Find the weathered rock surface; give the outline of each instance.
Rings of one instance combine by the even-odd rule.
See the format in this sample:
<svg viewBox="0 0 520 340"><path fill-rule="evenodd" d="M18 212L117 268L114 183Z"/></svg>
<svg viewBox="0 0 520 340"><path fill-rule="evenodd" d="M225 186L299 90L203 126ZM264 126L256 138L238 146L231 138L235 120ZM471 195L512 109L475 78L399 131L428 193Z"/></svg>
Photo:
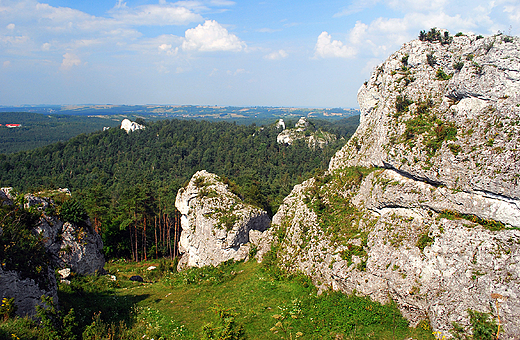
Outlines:
<svg viewBox="0 0 520 340"><path fill-rule="evenodd" d="M215 266L230 259L237 260L247 259L252 241L262 238L257 233L262 233L270 226L270 219L267 213L255 207L246 204L236 195L230 191L228 187L218 176L202 170L194 174L188 185L180 189L177 195L175 205L182 215L181 220L182 231L179 244L182 255L178 268L191 267L200 267L208 265Z"/></svg>
<svg viewBox="0 0 520 340"><path fill-rule="evenodd" d="M121 124L121 129L124 129L127 133L142 129L146 128L142 125L135 122L133 122L128 119L124 119Z"/></svg>
<svg viewBox="0 0 520 340"><path fill-rule="evenodd" d="M100 235L95 232L88 221L81 225L76 225L69 222L63 222L58 217L46 214L45 209L53 202L47 199L30 195L26 195L27 207L33 206L43 212L38 223L34 228L34 232L42 235L47 249L51 256L53 266L60 269L69 268L74 272L83 275L93 274L97 272L102 272L105 262L102 252L103 247L103 243Z"/></svg>
<svg viewBox="0 0 520 340"><path fill-rule="evenodd" d="M453 38L453 43L445 45L415 40L407 43L378 67L369 80L358 92L358 100L361 108L360 125L352 139L330 162L330 170L352 165L373 166L397 169L415 178L466 192L495 195L507 201L511 199L518 205L520 197L519 175L520 171L520 140L520 38L510 37L512 42L499 35L480 39L472 35ZM439 70L452 78L442 81ZM436 61L433 67L428 63L428 59Z"/></svg>
<svg viewBox="0 0 520 340"><path fill-rule="evenodd" d="M261 256L274 244L282 266L289 270L306 272L321 289L331 288L366 295L380 302L395 301L405 317L415 326L422 319L429 319L433 329L448 337L455 321L470 331L468 309L501 316L501 339L517 339L520 333L520 234L518 137L520 105L520 42L518 38L504 39L501 35L479 39L475 36L454 37L452 43L444 45L416 40L406 44L376 69L370 80L360 88L358 97L361 108L361 123L352 139L331 160L328 173L295 187L279 209L259 250ZM282 239L273 237L277 230ZM427 61L436 61L433 68Z"/></svg>
<svg viewBox="0 0 520 340"><path fill-rule="evenodd" d="M92 230L87 220L84 225L78 226L62 221L54 215L48 215L47 211L51 211L55 204L51 199L38 197L33 195L25 195L25 208L37 209L42 214L32 230L34 234L41 236L50 261L46 260L47 268L42 268L42 274L37 277L38 283L31 278L22 277L19 272L11 270L4 270L0 265L0 297L15 298L15 303L17 307L17 315L35 315L35 306L40 304L42 295L51 296L58 305L57 286L54 270L61 269L60 274L73 272L85 275L103 271L104 258L101 252L103 245L100 236ZM0 197L3 202L13 205L12 197L5 195Z"/></svg>
<svg viewBox="0 0 520 340"><path fill-rule="evenodd" d="M277 143L291 145L296 140L304 139L309 148L313 148L313 149L317 147L322 148L326 145L336 140L336 136L333 134L319 130L315 130L310 124L305 117L301 117L296 124L294 128L286 129L285 124L281 118L277 123L276 127L283 127L283 131L278 134L277 139Z"/></svg>
<svg viewBox="0 0 520 340"><path fill-rule="evenodd" d="M15 271L4 271L0 265L0 299L7 298L14 298L14 303L17 308L16 313L21 316L27 315L31 316L35 314L37 305L41 305L41 299L42 295L53 297L54 303L58 304L57 285L53 270L49 267L45 273L42 273L48 283L47 287L40 285L30 278L21 278L19 273Z"/></svg>

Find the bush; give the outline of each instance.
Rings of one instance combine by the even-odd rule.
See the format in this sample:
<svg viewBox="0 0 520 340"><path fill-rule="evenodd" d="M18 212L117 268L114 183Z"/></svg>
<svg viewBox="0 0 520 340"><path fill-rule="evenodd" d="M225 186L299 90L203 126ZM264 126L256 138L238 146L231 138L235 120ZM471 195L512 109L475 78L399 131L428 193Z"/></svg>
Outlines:
<svg viewBox="0 0 520 340"><path fill-rule="evenodd" d="M432 67L434 67L436 64L436 58L433 53L429 53L428 55L427 53L427 63Z"/></svg>
<svg viewBox="0 0 520 340"><path fill-rule="evenodd" d="M436 76L437 80L448 80L452 78L452 75L446 74L443 70L442 68L441 68L437 70Z"/></svg>
<svg viewBox="0 0 520 340"><path fill-rule="evenodd" d="M439 30L435 28L431 28L429 32L424 31L420 31L419 38L422 41L435 42L437 41L444 45L444 44L448 44L452 42L453 38L449 36L449 32L445 31L443 35Z"/></svg>
<svg viewBox="0 0 520 340"><path fill-rule="evenodd" d="M72 198L66 201L62 205L59 210L59 215L64 222L69 222L77 225L85 222L88 217L88 215L85 209L81 203L77 200Z"/></svg>
<svg viewBox="0 0 520 340"><path fill-rule="evenodd" d="M395 109L396 107L396 112L399 114L404 113L408 111L408 107L412 104L413 104L413 101L410 100L405 96L398 95L396 98Z"/></svg>
<svg viewBox="0 0 520 340"><path fill-rule="evenodd" d="M42 289L46 289L49 282L47 272L50 261L47 253L43 244L42 237L33 233L32 229L36 224L38 220L38 216L25 209L15 206L0 206L0 217L2 233L0 233L0 256L2 269L9 271L11 270L19 273L21 279L29 278L34 280Z"/></svg>
<svg viewBox="0 0 520 340"><path fill-rule="evenodd" d="M242 325L236 322L235 317L238 315L231 310L220 307L215 307L214 310L218 317L216 324L213 323L207 324L203 327L202 334L202 340L236 340L245 339L245 334L244 329Z"/></svg>
<svg viewBox="0 0 520 340"><path fill-rule="evenodd" d="M8 320L10 318L14 317L17 307L14 303L14 298L9 299L7 298L3 298L0 307L0 317L2 317L4 321Z"/></svg>
<svg viewBox="0 0 520 340"><path fill-rule="evenodd" d="M463 68L464 64L465 63L461 61L457 61L459 62L455 62L453 65L453 68L458 71L459 71Z"/></svg>

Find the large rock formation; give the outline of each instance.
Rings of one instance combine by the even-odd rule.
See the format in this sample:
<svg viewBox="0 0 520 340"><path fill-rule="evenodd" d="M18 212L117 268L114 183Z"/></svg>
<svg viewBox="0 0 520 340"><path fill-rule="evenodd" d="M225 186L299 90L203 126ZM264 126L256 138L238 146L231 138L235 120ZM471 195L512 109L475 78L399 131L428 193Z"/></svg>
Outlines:
<svg viewBox="0 0 520 340"><path fill-rule="evenodd" d="M178 268L191 267L200 267L208 265L217 265L228 260L242 260L247 258L252 245L261 237L261 234L270 226L270 219L266 212L246 204L235 194L230 191L228 187L218 176L202 170L194 174L188 185L180 189L177 195L175 205L182 215L181 220L182 231L179 244L180 250L183 254Z"/></svg>
<svg viewBox="0 0 520 340"><path fill-rule="evenodd" d="M277 143L290 145L297 140L304 140L309 147L314 149L317 147L322 148L326 145L336 140L336 135L321 130L317 130L309 123L305 117L301 117L293 128L286 129L285 124L281 118L277 123L275 127L282 127L283 131L278 134L277 139Z"/></svg>
<svg viewBox="0 0 520 340"><path fill-rule="evenodd" d="M23 264L15 264L20 270L9 269L10 265L2 264L0 268L0 298L15 298L15 303L18 315L34 315L36 305L40 303L40 299L42 295L52 296L58 304L56 280L54 270L66 268L76 273L85 275L103 271L104 257L102 253L103 244L100 236L94 232L87 220L77 224L62 221L55 213L57 206L51 198L44 198L34 195L25 195L24 200L24 208L37 213L31 231L34 236L42 243L41 253L35 254L27 254L27 268L23 268ZM0 192L0 205L6 205L18 210L9 191L3 188ZM66 192L54 192L53 194L67 195ZM13 253L17 258L24 254ZM39 257L33 260L31 256ZM36 260L38 264L33 264Z"/></svg>
<svg viewBox="0 0 520 340"><path fill-rule="evenodd" d="M55 204L51 199L39 197L32 195L26 195L26 208L33 207L42 213L38 222L34 228L34 232L42 236L46 248L51 257L53 267L61 269L64 268L70 268L72 272L83 275L95 274L103 272L105 261L102 251L103 247L103 243L100 235L95 232L91 226L90 221L86 220L81 223L77 224L69 222L65 222L59 217L55 215L46 213L49 207L53 207Z"/></svg>
<svg viewBox="0 0 520 340"><path fill-rule="evenodd" d="M128 133L145 128L146 127L142 125L137 123L137 122L130 121L129 119L125 119L121 122L121 126L120 128L125 130Z"/></svg>
<svg viewBox="0 0 520 340"><path fill-rule="evenodd" d="M520 333L520 187L519 139L520 121L520 42L518 38L497 35L492 37L460 36L440 42L415 40L406 44L377 68L368 82L361 87L358 96L361 112L360 125L352 138L332 159L327 173L295 187L273 219L269 242L260 249L260 255L269 250L277 252L281 267L308 274L321 289L330 288L367 295L380 302L394 301L413 325L428 318L433 329L448 337L455 321L470 333L468 310L490 313L496 322L500 316L500 339L516 339Z"/></svg>

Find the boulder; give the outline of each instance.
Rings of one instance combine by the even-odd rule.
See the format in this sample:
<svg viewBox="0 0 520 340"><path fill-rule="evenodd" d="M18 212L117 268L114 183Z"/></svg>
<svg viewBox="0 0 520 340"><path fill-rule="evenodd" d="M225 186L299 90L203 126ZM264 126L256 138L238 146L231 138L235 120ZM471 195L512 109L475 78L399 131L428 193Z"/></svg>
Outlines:
<svg viewBox="0 0 520 340"><path fill-rule="evenodd" d="M143 278L142 277L138 275L133 275L135 276L131 276L129 279L130 281L143 282L144 282Z"/></svg>
<svg viewBox="0 0 520 340"><path fill-rule="evenodd" d="M80 224L75 224L68 222L64 222L57 216L46 213L46 209L51 205L55 205L53 201L47 198L38 197L33 195L26 195L26 208L30 207L34 207L42 212L39 222L34 226L34 232L42 236L46 248L51 255L52 263L55 268L70 268L72 272L83 275L95 274L97 272L102 273L105 262L102 252L103 246L101 236L94 231L89 221L87 220Z"/></svg>
<svg viewBox="0 0 520 340"><path fill-rule="evenodd" d="M181 220L182 230L179 245L182 257L179 263L179 269L186 267L201 267L209 265L215 266L230 259L237 260L243 260L247 258L251 247L251 239L250 234L255 231L262 233L270 226L270 219L267 213L256 207L246 204L235 194L231 192L226 184L216 175L203 170L195 173L187 186L180 189L177 195L175 205L182 215ZM262 237L255 235L256 240Z"/></svg>

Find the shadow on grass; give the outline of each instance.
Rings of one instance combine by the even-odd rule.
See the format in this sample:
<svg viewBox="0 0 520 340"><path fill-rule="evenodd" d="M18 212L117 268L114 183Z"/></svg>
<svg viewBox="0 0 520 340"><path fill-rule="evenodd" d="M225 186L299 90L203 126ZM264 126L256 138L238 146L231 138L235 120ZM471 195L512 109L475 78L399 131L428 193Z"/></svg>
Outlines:
<svg viewBox="0 0 520 340"><path fill-rule="evenodd" d="M79 328L83 330L86 327L91 324L96 315L106 324L119 324L122 322L130 329L135 322L136 306L139 302L148 298L150 294L131 294L122 296L115 293L115 288L120 288L120 284L126 284L126 282L111 282L104 277L86 276L82 277L80 276L72 279L70 284L60 284L58 293L60 309L66 312L72 308L74 309Z"/></svg>

